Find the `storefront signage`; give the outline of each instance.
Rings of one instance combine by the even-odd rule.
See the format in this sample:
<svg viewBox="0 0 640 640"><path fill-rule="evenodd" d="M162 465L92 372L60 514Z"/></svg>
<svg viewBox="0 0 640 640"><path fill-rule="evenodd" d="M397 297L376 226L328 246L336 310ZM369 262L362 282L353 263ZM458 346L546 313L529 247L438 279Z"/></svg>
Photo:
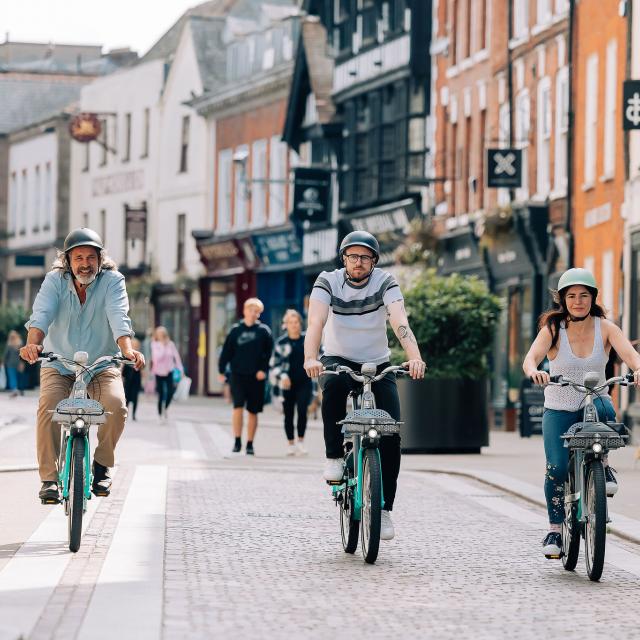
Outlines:
<svg viewBox="0 0 640 640"><path fill-rule="evenodd" d="M623 130L633 130L640 129L640 80L628 80L623 82L623 106L622 110L623 116Z"/></svg>
<svg viewBox="0 0 640 640"><path fill-rule="evenodd" d="M206 266L207 270L210 275L226 276L241 273L247 270L254 270L258 264L258 260L250 238L246 237L223 240L218 242L198 243L197 247L203 262Z"/></svg>
<svg viewBox="0 0 640 640"><path fill-rule="evenodd" d="M611 203L608 203L591 209L585 212L584 225L585 228L590 228L606 222L611 219L612 211Z"/></svg>
<svg viewBox="0 0 640 640"><path fill-rule="evenodd" d="M335 260L337 255L338 229L334 228L305 233L303 240L303 265L314 265L330 263Z"/></svg>
<svg viewBox="0 0 640 640"><path fill-rule="evenodd" d="M102 129L100 121L96 115L92 113L80 113L72 118L69 124L69 132L72 138L81 143L87 143L97 139L100 136Z"/></svg>
<svg viewBox="0 0 640 640"><path fill-rule="evenodd" d="M490 188L520 188L522 180L522 151L518 149L508 148L503 149L487 149L487 164L488 168L487 177L487 186Z"/></svg>
<svg viewBox="0 0 640 640"><path fill-rule="evenodd" d="M300 263L302 259L302 246L293 229L280 232L253 236L252 240L261 263L265 268L282 265L289 265Z"/></svg>
<svg viewBox="0 0 640 640"><path fill-rule="evenodd" d="M92 185L92 196L100 196L142 189L144 186L144 170L138 170L136 171L124 172L94 179Z"/></svg>
<svg viewBox="0 0 640 640"><path fill-rule="evenodd" d="M21 254L15 254L15 267L45 267L45 255Z"/></svg>
<svg viewBox="0 0 640 640"><path fill-rule="evenodd" d="M321 168L307 167L297 167L294 171L294 203L292 215L293 219L302 222L307 221L313 223L325 223L329 221L330 207L330 191L331 175L329 170Z"/></svg>
<svg viewBox="0 0 640 640"><path fill-rule="evenodd" d="M456 262L468 260L472 257L471 247L463 247L455 251L454 258Z"/></svg>
<svg viewBox="0 0 640 640"><path fill-rule="evenodd" d="M146 241L146 235L147 209L145 201L140 206L132 207L126 204L125 205L126 233L127 240L137 240Z"/></svg>
<svg viewBox="0 0 640 640"><path fill-rule="evenodd" d="M512 279L527 279L533 276L534 272L534 267L530 259L522 240L519 235L514 233L503 239L495 246L489 250L488 255L489 265L492 277L497 282L505 282Z"/></svg>
<svg viewBox="0 0 640 640"><path fill-rule="evenodd" d="M439 274L444 275L458 273L468 276L477 276L484 280L488 278L485 262L478 246L477 240L473 234L473 228L468 224L455 229L441 237L439 243Z"/></svg>
<svg viewBox="0 0 640 640"><path fill-rule="evenodd" d="M517 258L517 253L512 250L507 250L497 254L497 259L498 263L503 264L508 264L514 262Z"/></svg>

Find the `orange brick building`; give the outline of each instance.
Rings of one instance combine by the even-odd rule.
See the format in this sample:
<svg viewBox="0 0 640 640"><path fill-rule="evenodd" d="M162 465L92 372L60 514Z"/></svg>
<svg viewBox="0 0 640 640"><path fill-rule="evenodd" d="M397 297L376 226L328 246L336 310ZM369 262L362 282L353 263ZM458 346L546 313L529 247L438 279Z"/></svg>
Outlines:
<svg viewBox="0 0 640 640"><path fill-rule="evenodd" d="M623 278L622 265L624 221L622 210L624 200L625 170L624 138L621 111L623 82L625 78L627 41L627 19L620 16L613 6L595 0L581 0L576 9L576 32L574 53L576 64L574 89L575 133L574 158L573 207L574 265L586 267L593 272L600 286L599 302L606 308L609 319L620 322L622 313Z"/></svg>

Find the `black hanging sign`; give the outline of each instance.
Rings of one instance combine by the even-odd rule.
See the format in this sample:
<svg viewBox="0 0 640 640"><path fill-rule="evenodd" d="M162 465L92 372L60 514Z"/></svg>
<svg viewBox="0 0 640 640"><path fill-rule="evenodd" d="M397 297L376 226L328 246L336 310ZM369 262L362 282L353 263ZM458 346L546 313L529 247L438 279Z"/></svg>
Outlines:
<svg viewBox="0 0 640 640"><path fill-rule="evenodd" d="M508 148L502 149L487 149L487 188L508 188L512 189L521 187L522 179L522 151L518 149Z"/></svg>
<svg viewBox="0 0 640 640"><path fill-rule="evenodd" d="M622 110L623 116L623 130L633 130L640 129L640 80L628 80L623 83L623 106Z"/></svg>
<svg viewBox="0 0 640 640"><path fill-rule="evenodd" d="M330 217L330 203L329 199L330 189L330 171L322 168L298 167L294 171L294 200L292 218L300 222L308 221L312 223L327 223Z"/></svg>

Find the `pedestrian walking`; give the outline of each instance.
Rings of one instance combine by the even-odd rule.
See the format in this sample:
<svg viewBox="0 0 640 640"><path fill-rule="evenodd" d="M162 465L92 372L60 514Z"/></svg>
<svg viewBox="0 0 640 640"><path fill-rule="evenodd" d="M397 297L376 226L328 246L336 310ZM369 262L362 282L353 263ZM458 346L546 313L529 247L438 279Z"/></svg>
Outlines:
<svg viewBox="0 0 640 640"><path fill-rule="evenodd" d="M6 347L3 358L7 382L7 390L11 392L10 396L15 398L18 394L23 395L24 393L23 375L25 364L20 358L19 351L23 344L20 334L16 330L11 330L8 334Z"/></svg>
<svg viewBox="0 0 640 640"><path fill-rule="evenodd" d="M301 330L303 325L301 313L293 309L288 309L283 318L283 325L286 331L276 342L270 364L270 379L273 386L274 395L282 395L283 401L284 425L285 433L288 441L287 456L306 455L308 452L304 445L304 438L307 425L307 412L313 394L312 382L304 368L304 344L305 332ZM294 438L294 415L297 411L297 447Z"/></svg>
<svg viewBox="0 0 640 640"><path fill-rule="evenodd" d="M259 321L259 317L264 309L263 303L257 298L249 298L243 305L243 319L232 327L225 340L219 359L219 380L224 384L227 365L231 367L230 388L233 402L232 423L235 440L233 450L234 454L241 451L243 424L243 412L245 406L248 413L246 455L254 455L253 444L258 424L258 414L263 411L265 392L265 382L269 369L269 362L273 347L273 339L269 327Z"/></svg>
<svg viewBox="0 0 640 640"><path fill-rule="evenodd" d="M136 422L138 399L142 384L142 378L141 371L129 366L123 366L122 373L126 403L128 408L131 403L132 407L132 419ZM132 338L132 348L141 352L141 345L139 340Z"/></svg>
<svg viewBox="0 0 640 640"><path fill-rule="evenodd" d="M168 408L172 401L175 390L175 380L185 373L180 355L174 343L170 338L168 331L164 326L156 326L151 343L151 371L155 376L158 399L157 407L161 422L166 422L168 418Z"/></svg>

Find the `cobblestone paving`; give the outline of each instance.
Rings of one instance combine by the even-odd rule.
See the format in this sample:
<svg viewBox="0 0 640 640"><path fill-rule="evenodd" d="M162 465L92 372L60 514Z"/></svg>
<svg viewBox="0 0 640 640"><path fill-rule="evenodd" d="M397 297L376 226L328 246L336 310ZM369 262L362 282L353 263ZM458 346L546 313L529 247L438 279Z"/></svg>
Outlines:
<svg viewBox="0 0 640 640"><path fill-rule="evenodd" d="M426 476L404 474L394 515L397 533L395 541L383 543L377 565L364 565L359 550L354 557L343 553L340 543L337 510L317 472L302 470L294 472L261 469L257 460L255 469L218 468L214 469L175 468L170 472L165 560L164 638L319 638L334 637L371 638L410 637L433 638L543 638L638 637L640 578L607 565L602 583L592 583L585 577L582 560L576 573L565 572L559 562L545 561L540 552L541 532L505 516L486 511L475 501L441 490ZM475 494L493 496L497 500L513 500L488 487L474 483Z"/></svg>

